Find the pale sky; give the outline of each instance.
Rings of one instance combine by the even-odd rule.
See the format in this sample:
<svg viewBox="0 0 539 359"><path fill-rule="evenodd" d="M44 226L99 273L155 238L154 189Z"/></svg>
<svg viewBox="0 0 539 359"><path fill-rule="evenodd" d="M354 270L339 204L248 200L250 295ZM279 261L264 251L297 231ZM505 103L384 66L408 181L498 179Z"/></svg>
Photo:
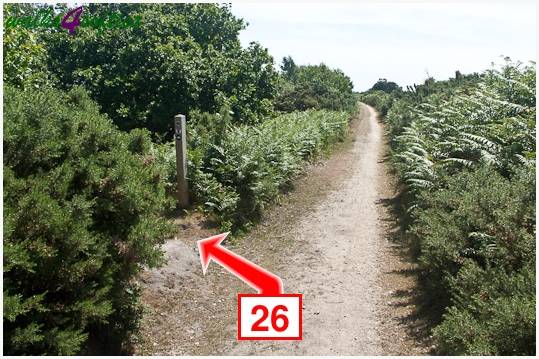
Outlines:
<svg viewBox="0 0 539 359"><path fill-rule="evenodd" d="M239 36L246 47L250 41L257 41L269 50L278 65L283 57L290 54L297 64L317 64L324 61L328 66L342 69L354 82L355 90L362 91L368 89L380 78L386 78L404 87L409 84L422 82L428 74L438 79L446 79L454 74L456 69L466 73L488 69L492 62L501 63L501 55L525 62L536 59L536 1L435 3L422 1L402 3L377 2L295 3L251 3L233 2L231 12L247 21L250 25Z"/></svg>

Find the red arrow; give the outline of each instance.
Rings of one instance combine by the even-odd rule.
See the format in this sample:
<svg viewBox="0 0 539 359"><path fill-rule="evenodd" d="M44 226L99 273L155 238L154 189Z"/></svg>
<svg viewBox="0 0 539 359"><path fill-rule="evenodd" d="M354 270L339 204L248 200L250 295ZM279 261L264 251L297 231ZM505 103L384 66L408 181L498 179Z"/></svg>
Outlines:
<svg viewBox="0 0 539 359"><path fill-rule="evenodd" d="M261 294L270 295L283 294L283 285L280 278L257 265L236 254L220 245L230 232L227 232L204 239L197 242L204 274L205 274L211 258L230 272L255 289Z"/></svg>

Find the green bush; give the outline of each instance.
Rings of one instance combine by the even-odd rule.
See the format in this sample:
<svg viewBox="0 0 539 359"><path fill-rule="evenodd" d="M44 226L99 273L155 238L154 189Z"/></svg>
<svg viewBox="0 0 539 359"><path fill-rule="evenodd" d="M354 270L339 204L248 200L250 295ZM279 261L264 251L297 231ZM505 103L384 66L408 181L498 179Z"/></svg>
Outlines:
<svg viewBox="0 0 539 359"><path fill-rule="evenodd" d="M232 126L229 111L223 111L219 114L212 115L195 112L190 116L188 130L189 152L188 173L190 181L191 197L225 230L241 230L260 217L262 211L281 191L289 186L292 179L301 172L303 161L309 159L327 149L334 143L344 139L348 129L349 114L345 112L335 112L323 110L311 110L281 115L257 125ZM170 143L159 146L160 158L169 162L169 182L171 186L174 182L174 145Z"/></svg>
<svg viewBox="0 0 539 359"><path fill-rule="evenodd" d="M161 216L168 203L162 180L164 173L150 152L152 145L147 131L124 133L116 129L108 118L99 114L98 108L81 89L76 88L66 94L54 89L28 89L23 91L6 86L4 94L4 238L3 242L4 354L63 355L98 352L104 348L109 353L120 351L141 313L138 303L139 290L132 278L145 266L154 266L160 263L161 253L156 247L170 231L170 226Z"/></svg>
<svg viewBox="0 0 539 359"><path fill-rule="evenodd" d="M504 66L486 71L480 75L459 75L447 81L429 80L394 96L385 119L391 136L392 161L406 188L407 232L417 250L422 282L431 301L429 307L437 306L444 314L433 333L441 354L510 355L535 353L535 240L536 228L535 215L536 195L535 191L536 145L535 66L508 62ZM380 109L386 101L378 101L386 95L373 97L373 104Z"/></svg>
<svg viewBox="0 0 539 359"><path fill-rule="evenodd" d="M285 57L281 66L282 72L278 84L278 92L275 102L275 106L276 110L284 112L303 111L309 109L324 109L338 111L345 111L354 112L357 101L353 92L353 85L349 77L344 74L341 70L329 68L326 64L297 66L291 57Z"/></svg>
<svg viewBox="0 0 539 359"><path fill-rule="evenodd" d="M508 271L519 270L525 264L535 260L535 181L533 175L534 168L529 168L511 180L504 178L491 168L485 167L472 172L465 172L447 179L446 187L433 192L427 191L420 193L418 201L420 208L413 212L414 223L409 231L420 241L421 251L419 257L420 264L435 293L447 293L452 291L451 284L447 279L457 274L466 258L472 259L483 267L498 267Z"/></svg>
<svg viewBox="0 0 539 359"><path fill-rule="evenodd" d="M455 296L460 299L455 300L456 304L450 307L444 317L444 321L435 329L434 336L437 342L440 354L465 355L536 355L536 331L535 264L528 266L517 272L508 273L502 270L494 268L483 269L468 259L469 265L464 264L455 280Z"/></svg>
<svg viewBox="0 0 539 359"><path fill-rule="evenodd" d="M120 129L145 128L170 138L173 132L173 115L180 113L186 114L194 110L217 112L223 106L229 106L234 112L234 120L239 123L254 123L272 112L275 93L276 72L273 67L273 60L266 49L255 42L242 49L238 33L245 28L245 23L234 16L227 5L207 4L92 4L85 7L84 14L99 14L110 10L141 17L141 26L136 29L108 29L102 32L89 28L77 28L77 36L66 36L65 31L47 33L43 35L43 43L48 53L48 67L60 80L60 85L67 89L75 85L82 85Z"/></svg>
<svg viewBox="0 0 539 359"><path fill-rule="evenodd" d="M8 83L13 86L21 88L26 86L37 87L42 86L46 84L50 85L53 81L51 74L47 68L47 52L45 47L35 32L20 27L16 29L6 28L4 23L3 42L3 49L4 53L3 62L3 77L4 83ZM10 16L23 16L35 9L32 4L3 4L4 15L4 19Z"/></svg>
<svg viewBox="0 0 539 359"><path fill-rule="evenodd" d="M386 92L379 90L374 90L376 91L371 91L360 94L360 101L364 102L364 103L376 108L380 115L385 116L391 107L394 100L394 97L390 94Z"/></svg>
<svg viewBox="0 0 539 359"><path fill-rule="evenodd" d="M491 168L485 167L472 172L466 172L448 180L447 188L420 196L420 202L425 208L414 213L415 221L411 231L420 242L421 253L419 259L430 293L438 294L438 304L450 306L441 325L434 332L442 354L502 355L535 354L535 202L535 168L520 170L512 180L502 177Z"/></svg>

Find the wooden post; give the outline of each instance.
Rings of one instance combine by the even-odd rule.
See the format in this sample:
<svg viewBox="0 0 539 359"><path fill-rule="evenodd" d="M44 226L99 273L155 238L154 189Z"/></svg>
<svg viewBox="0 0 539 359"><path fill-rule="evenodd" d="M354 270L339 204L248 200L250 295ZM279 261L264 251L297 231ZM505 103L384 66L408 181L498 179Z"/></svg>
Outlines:
<svg viewBox="0 0 539 359"><path fill-rule="evenodd" d="M189 204L188 186L187 177L187 157L186 134L186 120L185 115L178 114L174 117L175 129L176 160L177 174L177 194L178 204L180 208L186 208Z"/></svg>

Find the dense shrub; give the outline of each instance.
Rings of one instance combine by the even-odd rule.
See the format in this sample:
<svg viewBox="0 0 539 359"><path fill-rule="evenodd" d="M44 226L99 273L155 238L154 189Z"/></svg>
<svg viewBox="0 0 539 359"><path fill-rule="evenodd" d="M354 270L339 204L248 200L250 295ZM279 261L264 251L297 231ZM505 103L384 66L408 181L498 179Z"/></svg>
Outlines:
<svg viewBox="0 0 539 359"><path fill-rule="evenodd" d="M232 118L227 110L215 115L193 113L190 119L189 135L189 174L192 196L205 212L209 214L226 230L237 230L244 229L253 221L259 218L264 207L272 201L282 189L286 188L294 177L300 173L303 161L309 159L323 151L335 142L342 140L347 133L349 114L345 112L338 112L310 110L282 115L269 119L258 125L231 126ZM169 182L172 187L174 180L174 147L171 143L160 146L158 157L169 163Z"/></svg>
<svg viewBox="0 0 539 359"><path fill-rule="evenodd" d="M227 122L227 115L220 116L221 125L216 127L217 132L213 133L213 139L204 146L198 158L195 153L191 158L195 176L192 181L197 184L194 189L196 197L205 199L204 206L211 213L215 214L223 227L239 228L258 218L264 207L301 171L301 162L314 156L334 142L343 139L348 127L348 114L343 112L312 111L282 115L256 126L231 127L221 124Z"/></svg>
<svg viewBox="0 0 539 359"><path fill-rule="evenodd" d="M360 101L371 106L375 107L382 116L385 116L395 100L394 96L392 96L388 93L380 90L376 90L374 91L370 91L360 94Z"/></svg>
<svg viewBox="0 0 539 359"><path fill-rule="evenodd" d="M239 40L239 32L246 26L242 20L234 17L228 6L212 4L92 4L85 7L84 14L98 14L112 9L131 16L141 16L140 27L135 29L108 29L101 32L91 28L77 28L77 36L66 36L65 31L43 33L43 42L48 51L48 68L56 74L65 89L80 84L87 89L91 96L121 129L143 127L160 134L172 135L173 115L198 110L214 113L225 105L233 109L235 122L252 124L273 111L272 100L275 94L276 72L273 67L273 60L266 50L255 42L243 49Z"/></svg>
<svg viewBox="0 0 539 359"><path fill-rule="evenodd" d="M395 96L386 117L391 137L393 163L406 187L409 199L405 205L411 224L407 233L419 251L418 257L424 285L433 303L446 311L434 333L439 351L444 354L508 355L535 353L535 202L536 115L535 98L535 66L508 62L499 69L491 69L480 75L460 75L447 81L428 81Z"/></svg>
<svg viewBox="0 0 539 359"><path fill-rule="evenodd" d="M162 167L157 165L150 152L152 145L147 131L119 132L107 117L99 114L98 108L81 89L76 88L66 94L54 89L32 89L20 90L4 87L4 171L3 310L4 354L62 355L97 352L106 348L108 353L119 351L130 333L135 327L140 313L138 288L132 279L144 266L154 266L160 263L161 253L156 247L166 236L170 228L161 215L167 204L163 182Z"/></svg>
<svg viewBox="0 0 539 359"><path fill-rule="evenodd" d="M450 297L440 295L437 299L439 303L450 305L443 322L434 332L442 354L470 355L502 355L535 354L535 215L536 194L535 189L535 169L531 167L521 171L511 180L504 178L489 166L470 172L466 172L449 180L447 188L420 196L423 209L413 213L416 219L411 231L420 242L421 253L419 259L430 293L438 294L451 293Z"/></svg>
<svg viewBox="0 0 539 359"><path fill-rule="evenodd" d="M392 93L395 91L402 91L402 89L399 85L394 82L390 81L387 81L387 79L379 79L369 90L369 92L380 91L382 91L388 93Z"/></svg>
<svg viewBox="0 0 539 359"><path fill-rule="evenodd" d="M300 111L311 109L323 109L339 111L354 111L356 103L356 98L353 92L353 85L349 77L341 71L337 69L332 69L323 64L317 65L308 65L300 66L296 65L291 57L285 57L281 66L282 73L279 80L278 87L278 94L275 100L275 106L276 110L285 112Z"/></svg>
<svg viewBox="0 0 539 359"><path fill-rule="evenodd" d="M21 88L26 86L37 87L47 84L49 85L53 82L51 74L48 70L46 65L47 57L47 52L44 45L36 34L29 30L22 28L13 29L4 27L3 38L3 49L4 53L3 62L3 77L4 83L8 83L13 86ZM3 4L4 15L4 19L9 16L21 16L25 13L31 12L34 7L30 4Z"/></svg>

